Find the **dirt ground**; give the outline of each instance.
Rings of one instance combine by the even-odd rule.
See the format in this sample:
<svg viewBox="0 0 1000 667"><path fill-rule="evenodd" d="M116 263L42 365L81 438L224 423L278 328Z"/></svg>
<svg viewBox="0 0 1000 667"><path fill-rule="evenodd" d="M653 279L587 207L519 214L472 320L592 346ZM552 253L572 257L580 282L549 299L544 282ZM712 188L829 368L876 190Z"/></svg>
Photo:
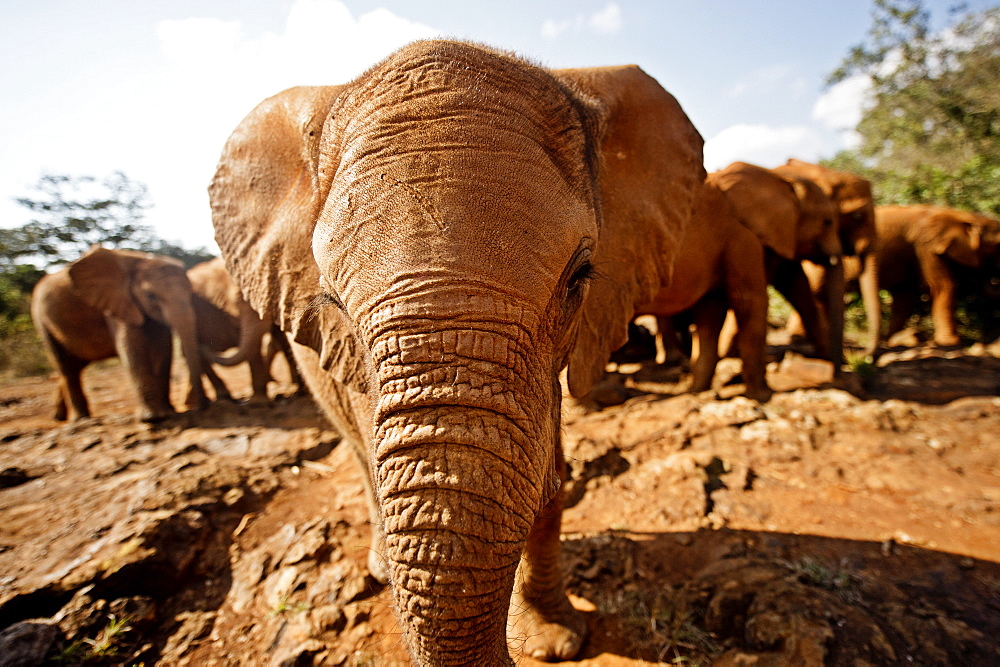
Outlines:
<svg viewBox="0 0 1000 667"><path fill-rule="evenodd" d="M703 664L965 665L1000 662L1000 361L982 346L959 351L920 347L890 352L867 374L831 386L821 365L791 354L769 366L769 381L778 392L764 405L738 397L739 384L698 395L683 394L685 374L649 366L625 367L617 392L630 400L601 410L567 407L564 434L571 477L563 523L565 580L574 604L585 613L590 634L577 663L586 665ZM293 396L291 384L273 384L270 404L222 404L153 427L134 420L132 394L120 368L112 363L84 374L95 417L68 426L49 419L54 383L48 378L4 380L0 389L0 664L406 665L387 591L365 575L368 523L358 470L308 398ZM241 368L223 370L229 385L249 395L249 373ZM731 378L739 363L724 361L719 380Z"/></svg>

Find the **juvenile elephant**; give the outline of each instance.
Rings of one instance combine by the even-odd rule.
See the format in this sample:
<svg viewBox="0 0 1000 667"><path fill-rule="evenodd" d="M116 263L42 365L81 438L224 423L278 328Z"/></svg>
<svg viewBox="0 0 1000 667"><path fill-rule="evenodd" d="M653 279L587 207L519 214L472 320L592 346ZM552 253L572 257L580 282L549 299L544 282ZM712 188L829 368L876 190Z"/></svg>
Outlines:
<svg viewBox="0 0 1000 667"><path fill-rule="evenodd" d="M789 158L786 164L775 168L775 172L782 175L809 179L817 184L834 203L837 209L840 241L845 257L853 257L860 267L858 281L868 324L868 343L865 348L865 355L875 354L880 342L881 304L879 293L878 272L877 235L871 184L868 180L853 174ZM802 265L825 320L830 328L830 358L838 361L843 359L843 317L830 317L828 313L831 300L842 303L844 295L843 272L830 272L825 266L807 261ZM804 334L801 319L794 311L786 328L792 334Z"/></svg>
<svg viewBox="0 0 1000 667"><path fill-rule="evenodd" d="M771 170L737 161L717 174L717 183L740 216L745 219L760 218L753 226L758 229L771 229L770 236L762 239L768 250L765 254L768 283L774 286L799 313L819 356L829 357L829 349L838 349L842 345L841 330L827 326L826 315L836 321L843 319L843 267L836 212L832 202L813 181L795 176L777 174ZM820 312L802 265L803 259L825 267L831 278L828 282L829 313ZM728 350L736 327L731 317L723 336L722 350Z"/></svg>
<svg viewBox="0 0 1000 667"><path fill-rule="evenodd" d="M172 258L141 252L95 247L64 269L44 277L33 291L31 310L34 323L51 362L60 375L54 418L62 420L69 414L75 419L91 415L81 382L81 371L91 362L118 356L129 374L139 399L138 417L144 421L158 421L175 413L169 399L170 368L172 357L171 329L178 335L192 385L185 402L190 410L204 407L207 401L200 382L202 367L197 340L195 315L192 305L192 291L182 264Z"/></svg>
<svg viewBox="0 0 1000 667"><path fill-rule="evenodd" d="M802 257L827 258L840 256L832 218L834 214L830 201L813 183L795 178L787 178L755 165L738 162L707 176L688 232L684 239L669 284L663 287L652 302L640 308L639 314L656 314L664 331L666 318L691 308L698 353L692 365L692 392L709 389L719 357L719 339L728 308L732 309L740 334L738 344L747 396L764 400L771 394L765 379L766 325L768 298L769 265Z"/></svg>
<svg viewBox="0 0 1000 667"><path fill-rule="evenodd" d="M995 272L1000 266L1000 221L986 216L938 206L916 205L912 206L879 206L874 210L879 240L880 263L879 280L881 287L889 292L892 298L888 336L902 329L918 304L920 296L929 291L935 343L946 347L959 344L955 323L955 302L963 268ZM985 283L961 286L974 290L985 288ZM968 276L976 277L984 274L973 271Z"/></svg>
<svg viewBox="0 0 1000 667"><path fill-rule="evenodd" d="M297 362L315 398L357 453L369 485L373 528L372 573L390 583L405 642L418 664L509 665L506 623L528 656L569 659L579 650L586 628L564 594L560 561L561 486L565 469L560 445L560 370L567 366L570 391L581 397L601 374L611 352L625 342L630 315L664 282L691 214L696 189L704 177L701 138L672 96L636 66L550 71L484 47L446 40L409 44L347 86L293 88L263 102L237 128L226 145L210 191L217 241L238 284L254 308L290 333Z"/></svg>
<svg viewBox="0 0 1000 667"><path fill-rule="evenodd" d="M212 362L227 366L236 365L245 361L249 364L253 391L252 400L267 400L267 385L270 375L263 353L264 336L272 329L271 323L263 321L243 298L238 286L233 281L226 270L224 260L220 257L199 264L188 270L187 275L194 292L193 302L198 324L198 340L205 354L203 371L215 389L217 399L231 400L231 395L225 384L212 368ZM234 347L239 349L230 357L222 357L217 354Z"/></svg>

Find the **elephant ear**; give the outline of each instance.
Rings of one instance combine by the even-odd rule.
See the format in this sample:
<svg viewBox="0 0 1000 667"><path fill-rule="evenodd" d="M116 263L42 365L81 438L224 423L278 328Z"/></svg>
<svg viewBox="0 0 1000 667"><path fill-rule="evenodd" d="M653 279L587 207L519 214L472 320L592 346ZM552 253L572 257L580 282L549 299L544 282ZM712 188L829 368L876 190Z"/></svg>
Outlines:
<svg viewBox="0 0 1000 667"><path fill-rule="evenodd" d="M675 99L652 78L636 66L560 70L552 73L596 113L595 148L599 158L600 236L594 249L593 262L598 274L590 286L582 311L576 342L568 363L569 392L578 397L585 395L599 379L612 352L627 342L627 327L637 309L652 298L669 280L677 250L689 223L699 188L705 177L702 152L703 140Z"/></svg>
<svg viewBox="0 0 1000 667"><path fill-rule="evenodd" d="M102 312L131 326L141 326L146 318L132 298L130 287L134 268L139 259L133 255L125 254L98 246L94 246L68 267L69 275L74 288L79 292L84 303Z"/></svg>
<svg viewBox="0 0 1000 667"><path fill-rule="evenodd" d="M277 323L295 341L317 351L321 365L343 383L363 389L365 374L361 355L357 354L349 323L335 305L321 306L320 275L310 246L322 196L317 170L319 147L324 125L345 86L291 88L262 102L242 122L227 141L209 191L216 240L226 261L227 268L248 302L263 319Z"/></svg>
<svg viewBox="0 0 1000 667"><path fill-rule="evenodd" d="M796 251L796 228L801 212L799 204L802 193L795 188L803 186L794 179L789 179L761 167L741 162L736 162L708 176L708 182L724 192L736 212L741 223L758 237L764 245L770 248L784 259L794 259Z"/></svg>
<svg viewBox="0 0 1000 667"><path fill-rule="evenodd" d="M934 213L930 227L935 230L934 235L929 244L931 252L938 255L946 255L952 259L966 266L977 267L980 262L979 252L981 244L981 227L971 214L957 211L940 210Z"/></svg>

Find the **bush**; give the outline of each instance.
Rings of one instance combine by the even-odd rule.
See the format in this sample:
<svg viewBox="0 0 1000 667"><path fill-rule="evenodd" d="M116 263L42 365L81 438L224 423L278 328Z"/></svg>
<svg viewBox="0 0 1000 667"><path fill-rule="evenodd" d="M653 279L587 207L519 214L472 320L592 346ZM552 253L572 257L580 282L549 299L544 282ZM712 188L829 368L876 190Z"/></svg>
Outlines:
<svg viewBox="0 0 1000 667"><path fill-rule="evenodd" d="M28 315L19 315L13 318L0 315L0 375L19 377L47 374L51 368L40 341Z"/></svg>

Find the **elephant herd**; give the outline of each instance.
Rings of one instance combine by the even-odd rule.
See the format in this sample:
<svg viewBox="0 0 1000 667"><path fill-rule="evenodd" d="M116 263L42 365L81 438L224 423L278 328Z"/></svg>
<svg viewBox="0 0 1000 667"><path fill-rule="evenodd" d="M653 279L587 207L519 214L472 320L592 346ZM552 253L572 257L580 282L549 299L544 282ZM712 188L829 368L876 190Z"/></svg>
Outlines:
<svg viewBox="0 0 1000 667"><path fill-rule="evenodd" d="M150 253L95 247L63 269L41 279L32 296L31 314L49 358L59 375L55 419L90 417L89 405L81 385L81 372L89 363L117 356L127 371L139 401L137 416L144 421L159 421L175 413L169 397L173 331L178 338L189 376L189 389L185 403L188 409L197 410L208 404L201 375L212 383L217 399L232 400L229 390L212 368L212 363L229 366L247 361L250 366L254 400L266 400L270 363L276 351L288 349L284 335L269 322L264 322L247 304L219 258L201 263L186 272L178 260ZM289 350L287 356L294 381L298 376ZM234 347L238 352L228 357L217 354Z"/></svg>
<svg viewBox="0 0 1000 667"><path fill-rule="evenodd" d="M228 346L241 348L229 363L250 359L255 396L265 393L267 368L260 358L264 335L286 344L314 399L353 450L363 470L372 524L371 575L390 584L405 643L418 664L509 665L508 639L529 655L548 660L571 659L585 640L585 623L563 592L559 539L565 469L560 439L563 386L576 398L589 393L638 314L657 314L668 331L670 319L689 313L698 343L694 389L710 385L726 312L734 311L748 394L765 399L765 338L768 283L788 297L819 354L841 361L845 281L858 279L871 324L868 351L880 345L880 286L893 294L892 326L899 327L922 281L930 287L938 344L954 344L952 262L975 267L996 259L1000 225L996 220L934 207L873 207L870 184L862 178L794 160L774 170L738 162L710 175L703 169L702 138L675 99L637 66L549 70L486 47L454 41L420 41L404 47L347 85L291 88L260 103L230 135L209 189L215 235L225 261L188 272L168 259L99 248L38 284L32 313L61 377L60 416L88 414L78 378L85 363L118 354L133 375L147 419L168 414L169 329L177 332L192 381L188 407L203 405L202 372L223 395L209 364Z"/></svg>

